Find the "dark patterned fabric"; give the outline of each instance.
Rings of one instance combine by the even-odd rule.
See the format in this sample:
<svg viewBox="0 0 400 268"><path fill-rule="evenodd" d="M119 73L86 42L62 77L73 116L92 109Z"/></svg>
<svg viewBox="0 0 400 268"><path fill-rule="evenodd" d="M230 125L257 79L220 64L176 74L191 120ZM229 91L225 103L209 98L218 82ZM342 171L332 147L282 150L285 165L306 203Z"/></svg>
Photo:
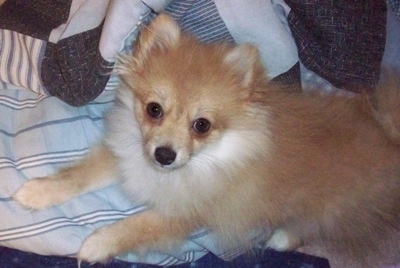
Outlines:
<svg viewBox="0 0 400 268"><path fill-rule="evenodd" d="M50 94L57 97L74 106L81 106L92 100L100 94L104 89L109 79L108 73L112 64L103 59L99 50L99 42L102 29L102 25L93 29L70 37L62 40L56 44L48 43L43 60L41 70L43 83Z"/></svg>
<svg viewBox="0 0 400 268"><path fill-rule="evenodd" d="M266 268L329 268L330 266L326 259L316 257L296 252L278 252L270 250L266 251L259 251L255 250L251 254L237 258L229 262L226 262L216 257L210 253L195 262L173 266L179 268ZM0 247L0 268L21 268L30 267L53 268L73 268L77 267L77 263L76 259L65 257L60 257L44 256L20 251L3 247ZM82 263L80 267L85 268L154 268L159 266L144 264L134 264L121 261L115 259L107 264L90 264Z"/></svg>
<svg viewBox="0 0 400 268"><path fill-rule="evenodd" d="M378 0L350 1L310 0L286 0L287 4L292 8L288 16L288 22L298 47L299 57L301 61L306 67L329 81L336 87L356 92L367 89L373 89L379 79L380 67L385 45L386 7L385 1Z"/></svg>
<svg viewBox="0 0 400 268"><path fill-rule="evenodd" d="M0 28L8 29L43 40L47 40L52 30L67 21L72 0L37 0L33 1L19 0L14 0L12 1L6 1L0 8Z"/></svg>

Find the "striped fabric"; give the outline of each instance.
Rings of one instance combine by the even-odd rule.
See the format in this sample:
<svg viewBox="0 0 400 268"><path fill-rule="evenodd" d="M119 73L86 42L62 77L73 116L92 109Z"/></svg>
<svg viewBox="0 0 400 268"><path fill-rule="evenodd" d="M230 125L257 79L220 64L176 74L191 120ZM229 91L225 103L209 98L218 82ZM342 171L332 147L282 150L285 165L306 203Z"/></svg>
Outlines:
<svg viewBox="0 0 400 268"><path fill-rule="evenodd" d="M45 93L40 77L39 62L40 56L43 52L44 46L44 41L12 31L6 30L0 30L0 80L18 86L30 89L37 93L41 94Z"/></svg>
<svg viewBox="0 0 400 268"><path fill-rule="evenodd" d="M169 14L179 23L183 30L191 33L204 42L208 42L225 41L234 43L234 40L220 16L213 0L176 0L166 7L165 12Z"/></svg>
<svg viewBox="0 0 400 268"><path fill-rule="evenodd" d="M124 218L130 215L140 212L144 207L139 207L124 211L110 210L100 210L70 218L64 217L53 218L48 220L31 225L24 226L17 228L12 228L8 230L1 232L1 241L7 241L17 239L21 239L42 234L51 232L58 229L65 227L77 226L81 226L90 224L94 224L98 222L106 222L119 220Z"/></svg>

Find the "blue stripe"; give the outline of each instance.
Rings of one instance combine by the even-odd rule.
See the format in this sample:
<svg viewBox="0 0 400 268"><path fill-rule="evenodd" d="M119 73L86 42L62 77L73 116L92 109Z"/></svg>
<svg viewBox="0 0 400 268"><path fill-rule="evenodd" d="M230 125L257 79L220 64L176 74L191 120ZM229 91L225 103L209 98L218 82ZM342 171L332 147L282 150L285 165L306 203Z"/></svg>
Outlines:
<svg viewBox="0 0 400 268"><path fill-rule="evenodd" d="M183 0L175 0L166 8L166 12L170 14L181 26L182 30L190 32L200 40L204 42L209 42L224 41L234 43L234 40L220 16L216 6L214 2L210 0L191 1Z"/></svg>
<svg viewBox="0 0 400 268"><path fill-rule="evenodd" d="M47 98L49 97L47 96L41 95L37 97L39 98L33 99L29 99L21 100L7 96L4 95L0 95L0 106L4 106L8 108L10 108L14 110L22 110L26 108L34 108L41 102Z"/></svg>
<svg viewBox="0 0 400 268"><path fill-rule="evenodd" d="M200 230L192 234L191 235L189 238L190 239L198 239L207 235L208 233L209 235L209 230L207 229L204 229Z"/></svg>
<svg viewBox="0 0 400 268"><path fill-rule="evenodd" d="M23 40L25 36L17 34L17 38L18 43L17 41L15 48L16 49L18 50L18 56L16 60L17 66L16 64L17 74L18 85L25 85L25 83L21 80L25 78L23 77L21 77L21 71L24 59L24 55L23 51L25 47L22 46L26 44L23 44L21 38L21 36Z"/></svg>
<svg viewBox="0 0 400 268"><path fill-rule="evenodd" d="M131 215L138 213L146 209L144 206L138 206L125 211L111 210L101 210L88 213L77 216L72 218L64 217L59 217L53 218L49 220L27 225L22 227L13 228L0 231L0 240L1 242L34 236L38 235L38 234L50 232L57 229L65 227L78 226L83 226L88 224L92 224L119 220Z"/></svg>
<svg viewBox="0 0 400 268"><path fill-rule="evenodd" d="M86 221L90 221L97 218L101 218L105 216L109 216L113 217L118 216L124 216L124 217L138 213L143 211L147 208L144 206L135 206L125 210L107 210L105 209L93 211L86 213L81 214L73 217L55 217L48 220L38 222L29 224L23 226L15 227L0 231L1 235L19 234L32 231L36 229L42 229L53 225L66 220L74 223L79 222L82 220Z"/></svg>
<svg viewBox="0 0 400 268"><path fill-rule="evenodd" d="M27 78L26 76L27 84L27 88L32 89L33 89L33 75L31 66L29 66L27 72ZM29 47L28 50L28 56L31 57L33 53L34 43L36 43L32 39ZM24 41L26 45L28 41L28 36L24 35ZM34 90L39 90L35 88ZM32 64L37 64L35 63L34 63Z"/></svg>
<svg viewBox="0 0 400 268"><path fill-rule="evenodd" d="M0 133L4 134L6 136L11 137L15 137L21 134L35 129L40 128L46 127L52 125L56 125L66 123L75 122L88 119L94 122L103 120L103 117L92 117L88 115L82 115L76 117L63 119L50 121L45 122L41 123L35 125L21 130L16 132L17 133L11 133L4 130L0 129Z"/></svg>
<svg viewBox="0 0 400 268"><path fill-rule="evenodd" d="M10 49L10 53L8 54L8 58L6 57L7 61L8 60L6 64L7 64L7 70L12 70L12 63L14 55L14 53L13 49ZM13 47L15 45L14 36L12 33L13 32L8 31L9 35L10 39L9 38L10 47ZM9 83L14 84L15 84L15 81L13 81L11 73L9 73L8 79ZM3 41L4 43L4 38Z"/></svg>
<svg viewBox="0 0 400 268"><path fill-rule="evenodd" d="M202 255L207 253L209 252L205 249L202 250L194 250L188 251L184 253L182 258L179 258L175 256L169 256L163 260L159 262L156 263L157 266L168 266L177 265L183 263L195 261L196 253L200 253Z"/></svg>
<svg viewBox="0 0 400 268"><path fill-rule="evenodd" d="M21 170L28 168L43 166L51 164L53 165L63 163L70 162L74 160L81 159L85 155L86 155L89 149L87 147L82 149L77 150L65 151L59 151L55 152L32 155L15 160L7 157L0 158L0 170L5 169L12 167Z"/></svg>
<svg viewBox="0 0 400 268"><path fill-rule="evenodd" d="M42 101L47 99L50 98L54 98L54 97L43 95L38 95L38 98L19 99L4 95L0 95L0 106L4 106L11 109L16 110L30 109L33 108L37 107ZM90 102L84 107L86 108L90 106L98 105L111 104L115 101L113 100L101 101L97 101L95 100Z"/></svg>

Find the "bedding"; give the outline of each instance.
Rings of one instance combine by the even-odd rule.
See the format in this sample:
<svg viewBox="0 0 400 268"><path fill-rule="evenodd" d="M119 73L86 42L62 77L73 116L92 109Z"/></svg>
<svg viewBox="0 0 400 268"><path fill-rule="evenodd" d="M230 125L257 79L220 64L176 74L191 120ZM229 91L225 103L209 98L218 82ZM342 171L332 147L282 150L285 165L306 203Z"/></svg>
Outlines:
<svg viewBox="0 0 400 268"><path fill-rule="evenodd" d="M119 79L111 73L118 53L129 53L141 26L162 11L167 12L176 19L184 30L189 31L205 42L225 41L238 43L251 42L258 46L269 75L278 83L309 87L313 84L328 93L337 92L357 91L356 85L362 85L372 89L379 79L381 62L396 70L400 66L398 1L388 1L388 13L384 1L372 1L363 9L356 9L357 5L349 3L344 7L348 12L337 14L338 7L328 1L308 1L314 5L302 5L300 1L179 0L121 0L107 1L85 0L55 1L45 0L30 1L8 0L0 5L0 244L0 263L21 258L21 252L51 256L74 257L85 237L98 228L146 209L142 204L130 204L115 185L100 191L84 195L64 204L45 211L30 211L22 208L12 200L11 195L25 180L53 173L59 168L82 158L92 144L99 140L104 126L103 115L113 105L114 91ZM231 260L243 254L243 248L221 249L216 246L212 236L203 229L194 234L173 254L155 253L141 259L132 252L118 259L127 263L142 263L166 266L187 263L209 264L201 261L211 253L222 260ZM266 267L328 267L327 261L296 253L263 252L258 258ZM356 45L362 41L364 45L355 62L350 56L330 61L344 51L349 55L360 48ZM310 25L328 21L328 18L337 18L337 24L331 25L324 24L314 32L306 31ZM368 31L369 39L344 26L354 23L359 32ZM364 20L356 21L348 18L356 12L362 13ZM287 261L281 266L270 263L281 258ZM54 266L61 259L46 259ZM37 255L25 255L34 259ZM351 41L353 46L345 46Z"/></svg>

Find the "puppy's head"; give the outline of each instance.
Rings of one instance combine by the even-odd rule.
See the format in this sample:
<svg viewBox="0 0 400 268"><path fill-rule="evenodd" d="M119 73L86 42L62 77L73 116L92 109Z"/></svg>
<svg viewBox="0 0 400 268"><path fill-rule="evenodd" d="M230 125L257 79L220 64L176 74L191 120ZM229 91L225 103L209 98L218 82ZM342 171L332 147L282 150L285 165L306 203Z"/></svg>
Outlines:
<svg viewBox="0 0 400 268"><path fill-rule="evenodd" d="M257 89L265 79L264 70L260 63L257 49L250 45L235 46L227 44L203 44L190 35L182 33L178 25L167 15L161 14L147 27L142 32L136 44L133 55L123 59L120 69L121 79L134 96L135 115L141 129L145 153L151 162L164 169L176 169L184 166L197 157L209 147L216 146L228 130L247 128L244 122L250 108L257 100ZM231 144L231 146L240 146L240 144Z"/></svg>

